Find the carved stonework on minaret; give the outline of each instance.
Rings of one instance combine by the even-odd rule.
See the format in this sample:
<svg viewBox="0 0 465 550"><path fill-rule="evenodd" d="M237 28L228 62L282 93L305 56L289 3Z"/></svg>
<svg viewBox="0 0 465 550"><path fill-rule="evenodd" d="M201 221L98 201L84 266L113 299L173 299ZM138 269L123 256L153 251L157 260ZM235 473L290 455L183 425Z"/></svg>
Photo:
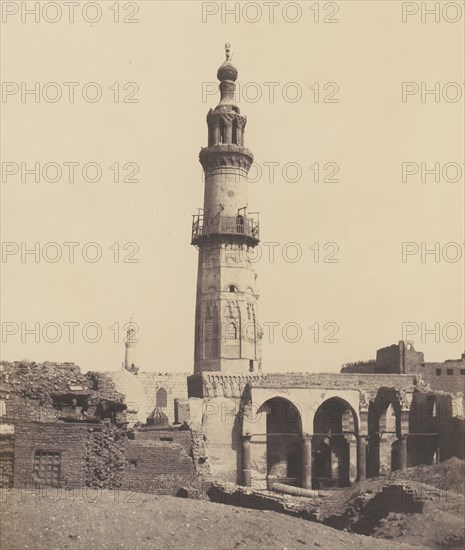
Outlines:
<svg viewBox="0 0 465 550"><path fill-rule="evenodd" d="M243 147L235 145L225 145L221 146L213 146L209 148L202 149L200 156L200 160L206 172L211 172L220 168L228 167L239 168L247 172L249 171L253 161L253 155L249 150Z"/></svg>
<svg viewBox="0 0 465 550"><path fill-rule="evenodd" d="M260 332L256 318L256 305L259 293L256 287L256 276L253 262L247 261L247 255L259 242L259 223L258 214L249 212L247 175L253 161L253 153L245 147L244 135L247 121L235 101L235 91L238 72L232 61L230 46L226 44L226 59L217 71L221 98L215 109L210 109L207 116L208 146L201 149L199 156L205 175L204 204L198 214L193 217L192 242L199 250L196 315L195 348L195 372L210 371L220 371L226 374L244 374L261 371L261 345Z"/></svg>

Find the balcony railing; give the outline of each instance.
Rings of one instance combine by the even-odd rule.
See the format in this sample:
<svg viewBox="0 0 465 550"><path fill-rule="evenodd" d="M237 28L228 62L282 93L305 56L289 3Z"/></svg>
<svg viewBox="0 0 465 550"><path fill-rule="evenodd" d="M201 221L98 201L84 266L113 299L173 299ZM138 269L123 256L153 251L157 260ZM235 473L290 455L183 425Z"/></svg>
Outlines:
<svg viewBox="0 0 465 550"><path fill-rule="evenodd" d="M250 213L246 216L239 215L235 216L216 216L210 219L203 214L194 215L192 229L192 243L196 244L199 240L203 240L210 237L218 235L242 236L246 238L245 240L255 242L255 244L259 242L259 230L258 213Z"/></svg>

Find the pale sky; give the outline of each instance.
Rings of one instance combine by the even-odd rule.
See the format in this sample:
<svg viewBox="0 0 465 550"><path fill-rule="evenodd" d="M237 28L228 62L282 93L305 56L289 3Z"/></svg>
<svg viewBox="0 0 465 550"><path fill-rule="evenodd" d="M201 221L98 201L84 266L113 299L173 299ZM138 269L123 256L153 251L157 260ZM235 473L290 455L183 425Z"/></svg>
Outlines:
<svg viewBox="0 0 465 550"><path fill-rule="evenodd" d="M2 181L2 241L10 243L2 258L3 360L73 361L86 370L118 370L124 357L121 326L132 317L140 326L138 356L141 370L192 372L197 252L190 244L191 216L203 202L203 180L197 153L207 144L206 113L218 103L220 93L210 93L224 55L224 43L229 41L239 73L239 107L248 118L246 142L263 174L249 186L249 211L260 211L262 254L256 264L260 291L259 320L264 326L263 371L338 371L342 363L375 357L376 349L402 340L402 324L410 321L411 338L428 362L460 357L464 347L464 47L463 23L421 21L420 13L402 22L402 2L339 2L336 16L322 10L317 24L307 2L299 2L303 15L295 24L284 20L281 3L271 23L266 10L255 24L253 12L221 22L221 3L203 3L213 13L202 21L202 2L140 1L137 23L113 23L112 2L101 2L101 21L87 23L78 9L72 24L65 15L55 23L22 21L19 14L10 16L2 26L2 81L12 83L2 104L2 159L4 171L20 169ZM27 175L21 182L21 163L36 164L58 163L64 171L61 180L53 183ZM81 167L90 161L102 168L102 179L94 183L83 181ZM421 162L428 169L438 162L447 179L421 181ZM137 182L113 182L117 162L123 178L138 164ZM94 103L82 99L83 88L93 98L92 81L101 86L102 98ZM402 101L402 82L412 82L419 90ZM33 248L39 242L39 262L30 254L21 261L21 247ZM30 93L21 103L21 87L31 89L39 82L38 103ZM99 262L84 261L82 251L92 259L96 249L87 243L97 243L103 253ZM82 328L89 322L88 340L100 326L101 338L95 343L85 341ZM69 183L65 162L77 162L75 183ZM53 264L42 256L55 254L52 242L58 243L63 257ZM420 170L402 182L402 162ZM433 88L439 82L439 102L430 94L421 99L421 90ZM43 97L58 88L63 98L52 104ZM75 82L75 103L69 103L67 82ZM296 163L303 173L299 181L292 182L295 173L289 163ZM438 246L439 258L431 254L421 257L421 251ZM26 332L39 322L38 342ZM75 242L75 262L69 262L69 242ZM295 325L302 327L300 341L292 342ZM337 166L336 181L322 181ZM74 342L69 340L70 323L76 323ZM120 101L134 91L135 104ZM402 242L412 254L402 261ZM137 264L121 261L132 253ZM274 181L269 180L269 166L275 166ZM452 100L457 86L463 101ZM331 92L338 103L323 102ZM276 325L274 342L270 337L270 324ZM452 182L456 164L462 173ZM321 181L313 181L317 164ZM340 22L324 24L324 16ZM293 262L297 250L301 250L301 260Z"/></svg>

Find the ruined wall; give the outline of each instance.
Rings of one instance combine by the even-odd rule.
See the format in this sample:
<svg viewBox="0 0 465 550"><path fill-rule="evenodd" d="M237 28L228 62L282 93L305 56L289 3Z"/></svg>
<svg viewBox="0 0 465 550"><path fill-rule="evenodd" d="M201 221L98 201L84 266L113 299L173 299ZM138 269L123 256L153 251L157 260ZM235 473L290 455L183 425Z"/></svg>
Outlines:
<svg viewBox="0 0 465 550"><path fill-rule="evenodd" d="M376 373L407 374L414 372L417 366L424 362L424 356L422 352L417 352L414 348L411 342L400 341L399 343L383 348L377 350L376 359L376 364L375 369Z"/></svg>
<svg viewBox="0 0 465 550"><path fill-rule="evenodd" d="M463 358L456 360L450 360L440 363L427 362L421 365L416 368L416 373L420 375L425 382L433 389L453 393L465 393L465 359Z"/></svg>
<svg viewBox="0 0 465 550"><path fill-rule="evenodd" d="M185 423L187 428L188 426L191 436L192 444L191 455L193 459L195 469L200 480L203 481L210 481L212 477L211 474L207 451L207 440L206 435L200 424L196 424L190 421Z"/></svg>
<svg viewBox="0 0 465 550"><path fill-rule="evenodd" d="M201 427L205 435L205 446L212 478L234 483L239 482L241 473L242 448L241 437L241 418L240 414L241 399L237 397L213 397L208 399L196 398L190 398L191 422Z"/></svg>
<svg viewBox="0 0 465 550"><path fill-rule="evenodd" d="M104 415L107 408L111 406L119 411L116 415L120 421L124 421L123 404L123 396L116 391L113 382L102 373L89 372L82 375L80 367L73 363L54 363L48 362L40 363L24 362L0 362L0 400L2 404L2 419L8 424L35 422L52 422L57 421L64 415L57 404L60 400L60 396L67 396L71 398L74 394L78 399L85 398L87 404L89 417L100 414Z"/></svg>
<svg viewBox="0 0 465 550"><path fill-rule="evenodd" d="M445 392L421 391L415 393L409 415L408 466L414 466L420 464L431 464L438 461L443 461L455 456L463 459L465 454L464 443L465 439L464 422L464 416L462 408L462 401L460 397L455 397Z"/></svg>
<svg viewBox="0 0 465 550"><path fill-rule="evenodd" d="M373 360L369 360L367 361L360 361L352 363L344 364L341 369L341 373L359 373L374 374L376 371L376 362Z"/></svg>
<svg viewBox="0 0 465 550"><path fill-rule="evenodd" d="M12 434L0 433L0 488L8 488L13 487L14 463L14 437Z"/></svg>
<svg viewBox="0 0 465 550"><path fill-rule="evenodd" d="M200 482L195 469L193 460L190 455L192 450L192 439L189 431L169 430L149 430L142 432L134 432L135 439L127 439L125 443L125 452L126 466L122 477L121 490L145 492L160 494L176 495L181 488L190 487L199 487Z"/></svg>
<svg viewBox="0 0 465 550"><path fill-rule="evenodd" d="M415 375L411 374L404 375L400 374L370 374L348 373L288 373L286 374L267 374L260 380L253 382L253 387L282 388L322 388L348 390L360 390L368 394L376 394L380 387L395 388L406 390L411 390L416 386L417 382Z"/></svg>
<svg viewBox="0 0 465 550"><path fill-rule="evenodd" d="M14 486L19 487L51 486L70 487L83 487L86 483L86 457L88 430L89 425L81 424L30 423L15 426L14 463Z"/></svg>
<svg viewBox="0 0 465 550"><path fill-rule="evenodd" d="M423 353L415 350L412 343L400 341L399 343L377 350L376 365L375 369L377 373L401 373L418 375L434 390L438 390L453 393L465 393L465 353L460 359L448 360L441 362L425 362Z"/></svg>
<svg viewBox="0 0 465 550"><path fill-rule="evenodd" d="M86 486L102 489L112 489L120 487L123 473L126 466L124 451L124 445L126 438L126 431L106 422L101 424L90 427L89 426L86 451Z"/></svg>

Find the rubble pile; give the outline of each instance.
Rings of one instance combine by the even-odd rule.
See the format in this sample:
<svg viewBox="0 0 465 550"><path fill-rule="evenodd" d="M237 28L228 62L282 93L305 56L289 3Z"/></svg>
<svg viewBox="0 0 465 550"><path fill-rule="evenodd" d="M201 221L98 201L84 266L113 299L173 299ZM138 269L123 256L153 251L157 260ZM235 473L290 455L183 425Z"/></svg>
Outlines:
<svg viewBox="0 0 465 550"><path fill-rule="evenodd" d="M90 429L88 433L86 460L86 486L101 489L115 489L121 486L121 475L125 468L124 441L126 435L125 431L107 422L104 422L96 428Z"/></svg>
<svg viewBox="0 0 465 550"><path fill-rule="evenodd" d="M318 499L311 499L275 493L271 491L257 490L229 483L219 483L215 482L209 488L207 492L209 499L213 502L258 510L268 510L277 512L312 521L317 521L318 513Z"/></svg>
<svg viewBox="0 0 465 550"><path fill-rule="evenodd" d="M5 362L0 362L0 371L2 375L2 393L15 394L25 399L36 400L42 406L52 406L53 402L52 395L56 393L61 393L68 392L70 385L80 386L84 389L88 389L88 381L85 376L81 372L79 367L73 363L53 363L49 362L39 363L24 361L11 363Z"/></svg>
<svg viewBox="0 0 465 550"><path fill-rule="evenodd" d="M124 396L116 390L115 384L111 377L107 374L93 371L89 371L85 375L88 385L95 393L92 394L89 401L94 404L97 399L117 403L124 403Z"/></svg>
<svg viewBox="0 0 465 550"><path fill-rule="evenodd" d="M80 367L73 363L58 363L50 362L38 363L26 361L0 362L0 380L1 384L0 399L5 399L7 421L12 423L29 421L50 422L59 420L60 414L55 405L55 400L61 396L85 396L90 407L95 410L99 407L106 409L110 405L114 405L121 412L124 408L124 396L116 391L114 384L110 377L102 373L89 372L85 374L81 373Z"/></svg>
<svg viewBox="0 0 465 550"><path fill-rule="evenodd" d="M395 541L396 547L403 543L422 548L464 548L465 542L463 519L465 515L464 478L465 462L457 457L438 464L414 467L392 473L387 477L372 478L347 488L318 492L314 498L300 497L226 484L212 483L208 490L210 500L234 506L264 510L270 510L324 524L340 530Z"/></svg>

